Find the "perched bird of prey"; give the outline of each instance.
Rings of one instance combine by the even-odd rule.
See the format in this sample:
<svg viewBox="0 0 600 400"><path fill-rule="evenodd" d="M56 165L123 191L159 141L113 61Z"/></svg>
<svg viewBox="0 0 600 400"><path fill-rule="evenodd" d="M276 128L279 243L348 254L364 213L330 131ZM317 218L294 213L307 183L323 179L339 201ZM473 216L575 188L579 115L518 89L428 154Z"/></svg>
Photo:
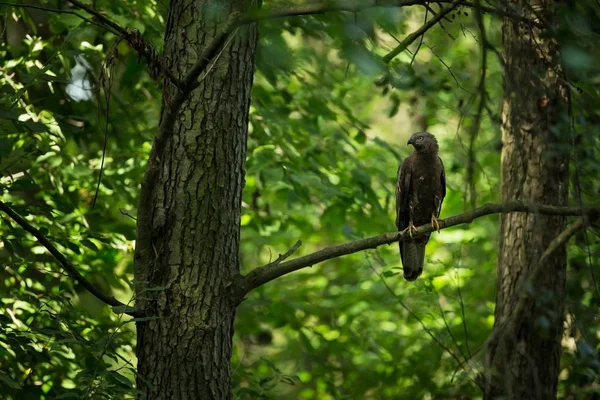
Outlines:
<svg viewBox="0 0 600 400"><path fill-rule="evenodd" d="M419 132L412 135L407 144L414 146L415 151L402 162L398 170L396 190L396 224L398 231L408 231L411 237L417 226L429 223L439 231L439 217L443 200L446 192L445 173L442 161L438 155L439 147L435 136L427 132ZM425 255L425 247L429 239L429 234L399 242L400 254L404 272L404 278L409 281L414 281L422 273Z"/></svg>

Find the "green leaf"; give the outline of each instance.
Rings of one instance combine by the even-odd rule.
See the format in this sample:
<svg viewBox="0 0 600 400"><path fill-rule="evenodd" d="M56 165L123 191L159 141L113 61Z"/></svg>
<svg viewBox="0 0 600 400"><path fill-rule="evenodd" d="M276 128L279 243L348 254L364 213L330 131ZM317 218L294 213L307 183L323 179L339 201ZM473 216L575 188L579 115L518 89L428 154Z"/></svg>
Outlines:
<svg viewBox="0 0 600 400"><path fill-rule="evenodd" d="M133 384L128 378L121 374L116 371L108 371L108 376L114 380L116 382L122 385L127 388L133 388Z"/></svg>
<svg viewBox="0 0 600 400"><path fill-rule="evenodd" d="M65 246L76 254L78 255L81 254L81 250L79 246L76 244L72 242L68 241L64 241L63 243Z"/></svg>
<svg viewBox="0 0 600 400"><path fill-rule="evenodd" d="M94 251L99 251L98 247L91 241L87 239L82 239L80 242L82 245Z"/></svg>
<svg viewBox="0 0 600 400"><path fill-rule="evenodd" d="M5 374L2 372L0 372L0 383L2 383L13 389L21 389L21 386L13 379L9 376Z"/></svg>
<svg viewBox="0 0 600 400"><path fill-rule="evenodd" d="M354 137L354 141L355 139L359 144L363 144L366 142L367 138L366 133L365 135L364 131L360 130Z"/></svg>

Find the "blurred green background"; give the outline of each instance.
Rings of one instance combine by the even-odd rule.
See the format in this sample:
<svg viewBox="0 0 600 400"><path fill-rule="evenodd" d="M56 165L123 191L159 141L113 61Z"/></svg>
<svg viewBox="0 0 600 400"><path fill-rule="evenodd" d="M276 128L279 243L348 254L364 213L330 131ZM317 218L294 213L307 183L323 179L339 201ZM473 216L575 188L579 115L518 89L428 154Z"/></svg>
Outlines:
<svg viewBox="0 0 600 400"><path fill-rule="evenodd" d="M481 50L478 27L470 9L461 7L388 64L381 61L406 35L422 26L427 13L422 6L398 9L376 9L261 22L251 109L246 182L243 200L241 266L243 274L278 257L300 239L305 243L295 255L306 254L325 247L394 230L396 167L413 150L405 144L411 133L427 129L438 137L447 176L448 193L441 212L444 218L490 201L500 202L500 117L502 106L502 70L497 52L488 50L483 113L480 127L475 120L480 100ZM423 277L411 284L402 279L397 244L332 260L292 274L257 289L237 308L232 366L235 398L316 399L468 399L482 396L475 380L483 362L481 349L493 324L498 217L490 216L431 235ZM133 304L133 254L139 185L157 126L161 103L160 85L152 81L135 52L113 35L73 14L0 4L0 197L55 243L89 280L125 303ZM114 314L64 273L45 248L2 213L0 229L0 397L22 399L99 398L121 399L135 396L135 329L130 317ZM598 204L600 71L598 63L599 6L593 1L581 1L575 7L562 9L558 31L567 73L573 83L573 121L579 151L570 168L577 172L584 202ZM597 398L600 368L598 322L598 232L593 228L575 238L569 246L568 304L559 390L561 398ZM149 0L97 0L96 7L122 26L137 29L160 51L168 2ZM486 15L484 24L489 42L501 52L501 20ZM29 1L36 7L76 11L59 1ZM104 153L105 159L97 199L93 205ZM287 2L268 2L263 7L285 6ZM469 158L471 142L476 158ZM571 203L578 204L574 189Z"/></svg>

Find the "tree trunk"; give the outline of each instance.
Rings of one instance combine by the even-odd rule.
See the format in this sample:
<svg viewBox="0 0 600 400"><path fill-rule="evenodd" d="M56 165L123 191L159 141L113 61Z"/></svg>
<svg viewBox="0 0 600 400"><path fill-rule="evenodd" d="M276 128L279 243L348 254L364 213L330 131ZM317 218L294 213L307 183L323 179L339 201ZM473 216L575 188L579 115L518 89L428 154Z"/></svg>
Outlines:
<svg viewBox="0 0 600 400"><path fill-rule="evenodd" d="M256 26L240 27L213 65L208 67L208 74L200 76L201 83L181 108L172 132L168 132L161 144L155 142L143 188L138 213L138 233L135 258L136 306L145 317L137 323L138 388L143 399L231 399L230 359L232 347L233 325L236 304L228 290L233 280L239 276L238 256L240 236L241 198L244 178L250 93L253 78L255 49L257 38ZM224 28L230 13L242 10L243 5L232 1L220 2L190 0L170 1L164 51L167 67L181 80L214 37ZM163 117L176 93L174 86L165 84L163 92Z"/></svg>
<svg viewBox="0 0 600 400"><path fill-rule="evenodd" d="M486 400L501 397L511 399L555 399L559 367L564 305L564 290L566 270L566 252L563 244L545 264L542 276L534 282L525 282L527 275L551 242L564 228L564 217L519 213L502 215L496 298L495 327L499 332L497 338L490 343L487 356L488 366L485 395ZM538 29L521 25L506 18L503 23L505 71L502 135L502 201L523 200L552 205L567 205L568 173L569 127L567 115L567 91L559 78L562 74L556 40L543 37ZM540 14L548 18L551 14L552 0L515 0L508 3L533 20ZM515 319L511 314L522 290L527 290L530 297L523 313Z"/></svg>

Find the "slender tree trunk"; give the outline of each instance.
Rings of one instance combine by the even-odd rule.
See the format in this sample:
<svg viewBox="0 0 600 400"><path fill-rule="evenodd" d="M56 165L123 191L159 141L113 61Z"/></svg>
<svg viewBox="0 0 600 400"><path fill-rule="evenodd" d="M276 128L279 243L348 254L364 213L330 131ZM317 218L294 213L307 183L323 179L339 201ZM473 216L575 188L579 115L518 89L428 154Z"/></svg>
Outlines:
<svg viewBox="0 0 600 400"><path fill-rule="evenodd" d="M252 85L257 34L255 26L240 27L213 65L200 77L201 83L182 107L172 132L168 132L163 143L155 143L154 154L162 155L150 159L149 171L156 167L154 175L146 175L138 215L138 234L135 259L137 306L146 317L137 324L138 387L144 399L231 399L230 359L232 347L233 325L236 303L228 293L232 280L239 276L238 255L239 248L241 200L244 177L250 92ZM196 61L203 50L224 27L230 14L235 11L242 11L243 4L230 1L181 0L170 2L164 52L168 67L180 80ZM163 92L163 115L175 95L176 87L165 85Z"/></svg>
<svg viewBox="0 0 600 400"><path fill-rule="evenodd" d="M561 246L544 266L545 272L537 281L523 283L529 271L537 262L550 243L564 228L564 217L517 213L502 215L497 284L495 322L499 335L489 346L487 355L488 369L485 398L532 399L555 399L560 357L560 347L563 321L566 262L565 246ZM556 40L543 37L538 29L521 25L506 18L503 23L505 71L502 135L502 201L525 200L552 205L566 205L568 188L568 143L567 92L559 77L562 73ZM552 0L511 0L508 4L534 20L538 14L550 19ZM511 317L521 290L527 290L531 296L525 312L516 319Z"/></svg>

